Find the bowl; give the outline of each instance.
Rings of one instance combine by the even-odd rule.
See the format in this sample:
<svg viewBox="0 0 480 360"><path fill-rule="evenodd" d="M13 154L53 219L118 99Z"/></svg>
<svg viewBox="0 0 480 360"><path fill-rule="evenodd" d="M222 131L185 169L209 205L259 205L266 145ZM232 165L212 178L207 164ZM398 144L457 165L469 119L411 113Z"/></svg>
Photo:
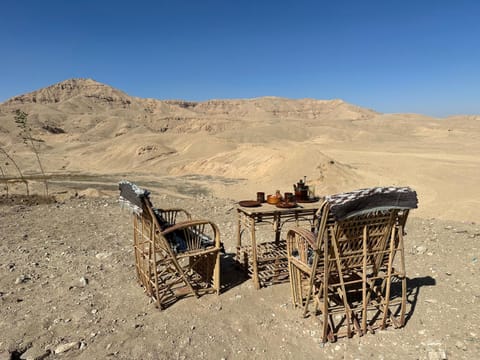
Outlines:
<svg viewBox="0 0 480 360"><path fill-rule="evenodd" d="M275 195L268 195L267 198L267 203L274 205L280 202L281 199L279 198Z"/></svg>

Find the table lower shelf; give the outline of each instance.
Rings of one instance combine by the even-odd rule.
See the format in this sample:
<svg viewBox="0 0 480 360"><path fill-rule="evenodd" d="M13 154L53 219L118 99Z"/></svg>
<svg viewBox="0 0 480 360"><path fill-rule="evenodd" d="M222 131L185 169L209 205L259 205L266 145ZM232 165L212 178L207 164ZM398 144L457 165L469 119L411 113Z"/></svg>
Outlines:
<svg viewBox="0 0 480 360"><path fill-rule="evenodd" d="M260 286L267 286L275 284L284 283L289 281L288 263L286 247L286 240L281 240L277 243L274 241L257 244L256 250L257 254L257 264L258 274L257 274ZM248 276L255 277L253 266L252 247L250 246L244 246L237 248L237 261Z"/></svg>

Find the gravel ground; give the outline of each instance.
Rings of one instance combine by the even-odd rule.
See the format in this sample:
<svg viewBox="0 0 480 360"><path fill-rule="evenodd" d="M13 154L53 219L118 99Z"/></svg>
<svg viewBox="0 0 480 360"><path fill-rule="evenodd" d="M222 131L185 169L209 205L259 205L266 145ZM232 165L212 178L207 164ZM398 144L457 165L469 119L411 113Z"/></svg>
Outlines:
<svg viewBox="0 0 480 360"><path fill-rule="evenodd" d="M136 282L132 250L132 226L129 213L120 209L116 197L96 198L77 197L60 202L46 203L41 199L0 199L0 359L193 359L366 359L474 359L480 357L480 314L479 255L480 225L475 223L462 223L416 218L414 210L407 225L406 256L409 294L408 321L403 329L390 329L322 345L319 340L319 323L313 318L302 318L300 310L292 308L288 283L255 290L250 279L245 279L232 265L231 256L235 248L236 220L235 201L205 196L190 198L154 196L154 205L165 207L182 207L202 218L213 220L220 227L227 254L222 261L223 282L228 288L220 296L206 295L198 299L190 297L179 301L164 311L156 309Z"/></svg>

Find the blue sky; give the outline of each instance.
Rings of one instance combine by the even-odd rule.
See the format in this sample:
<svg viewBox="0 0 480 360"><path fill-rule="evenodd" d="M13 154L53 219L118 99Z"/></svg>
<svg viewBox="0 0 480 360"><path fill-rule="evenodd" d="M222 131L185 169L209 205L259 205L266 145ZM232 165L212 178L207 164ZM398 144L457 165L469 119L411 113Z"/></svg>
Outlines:
<svg viewBox="0 0 480 360"><path fill-rule="evenodd" d="M168 1L52 0L3 0L0 12L0 101L74 77L91 78L120 89L134 96L168 99L202 100L224 98L249 98L263 96L278 96L292 98L340 99L382 112L412 112L436 116L456 114L480 114L480 1L409 0L293 1L246 1L172 0Z"/></svg>

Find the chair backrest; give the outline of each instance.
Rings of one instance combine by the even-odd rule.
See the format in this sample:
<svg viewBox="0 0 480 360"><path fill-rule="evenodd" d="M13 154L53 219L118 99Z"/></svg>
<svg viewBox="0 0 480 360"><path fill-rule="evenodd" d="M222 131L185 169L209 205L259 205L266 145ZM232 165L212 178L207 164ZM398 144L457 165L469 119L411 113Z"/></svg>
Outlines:
<svg viewBox="0 0 480 360"><path fill-rule="evenodd" d="M153 244L154 249L163 251L172 255L175 249L161 233L163 230L172 225L167 220L162 217L162 213L153 207L150 197L150 191L141 188L135 184L124 180L119 183L120 196L119 201L122 207L129 209L134 216L134 240L135 246L145 251Z"/></svg>
<svg viewBox="0 0 480 360"><path fill-rule="evenodd" d="M408 187L392 187L376 187L361 189L349 192L326 196L324 201L329 204L330 210L336 220L340 220L367 213L384 210L396 209L401 210L417 208L417 195L415 191Z"/></svg>
<svg viewBox="0 0 480 360"><path fill-rule="evenodd" d="M119 183L120 196L119 200L122 207L127 207L131 211L136 214L142 214L146 209L149 205L151 207L150 197L150 193L148 190L140 188L135 184L125 180L124 180Z"/></svg>
<svg viewBox="0 0 480 360"><path fill-rule="evenodd" d="M417 195L412 189L405 187L376 187L328 196L317 213L318 223L317 248L328 254L323 259L319 258L318 262L322 265L327 261L330 269L336 268L346 272L367 266L369 270L375 272L388 261L389 255L398 246L398 232L402 232L410 209L417 207Z"/></svg>
<svg viewBox="0 0 480 360"><path fill-rule="evenodd" d="M177 216L182 213L183 220L190 221L191 217L189 213L182 209L161 209L153 207L150 197L150 192L137 186L136 184L124 180L119 183L120 195L120 202L122 207L127 207L135 216L134 230L137 234L136 238L143 239L149 238L154 241L156 250L160 248L164 251L176 253L201 249L213 245L214 240L210 228L206 224L191 222L189 228L176 228ZM168 228L169 230L164 232Z"/></svg>

